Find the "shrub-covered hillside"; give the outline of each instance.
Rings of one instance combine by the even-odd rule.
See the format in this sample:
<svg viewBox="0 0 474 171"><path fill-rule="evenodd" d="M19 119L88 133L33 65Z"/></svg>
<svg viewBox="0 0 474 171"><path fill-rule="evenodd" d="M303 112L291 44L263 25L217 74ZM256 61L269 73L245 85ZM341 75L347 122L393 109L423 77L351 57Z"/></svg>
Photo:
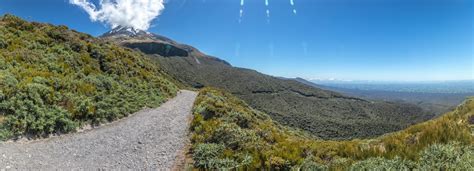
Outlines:
<svg viewBox="0 0 474 171"><path fill-rule="evenodd" d="M251 108L246 103L231 95L215 89L205 88L200 93L195 103L194 112L194 118L191 128L193 145L191 150L194 168L209 169L237 168L242 169L279 169L284 170L299 169L303 170L350 169L362 170L366 169L391 170L406 170L418 168L423 170L456 169L466 170L474 168L474 139L473 135L474 123L474 99L470 99L453 111L433 120L414 125L404 130L373 139L342 141L331 141L316 139L303 132L282 126L275 122L266 114Z"/></svg>
<svg viewBox="0 0 474 171"><path fill-rule="evenodd" d="M387 102L374 100L370 101L343 95L301 83L295 80L279 78L263 74L253 70L235 67L224 61L204 54L191 46L179 44L162 36L147 34L143 36L117 36L103 35L102 39L118 43L128 47L140 50L156 58L164 70L185 85L192 87L199 88L208 86L222 89L242 99L252 107L266 113L275 121L285 126L296 127L309 132L314 135L326 139L342 139L365 138L379 136L386 133L398 131L416 123L422 122L432 118L435 114L426 112L416 105L393 102ZM165 57L162 54L168 54L168 50L158 47L166 47L169 45L189 52L187 56L176 54Z"/></svg>
<svg viewBox="0 0 474 171"><path fill-rule="evenodd" d="M83 124L95 124L120 118L146 107L154 107L176 94L177 88L170 78L164 74L156 64L140 53L98 40L89 35L73 31L64 26L54 26L46 24L28 22L11 15L0 16L0 140L24 135L35 136L44 136L54 133L61 133L73 131Z"/></svg>

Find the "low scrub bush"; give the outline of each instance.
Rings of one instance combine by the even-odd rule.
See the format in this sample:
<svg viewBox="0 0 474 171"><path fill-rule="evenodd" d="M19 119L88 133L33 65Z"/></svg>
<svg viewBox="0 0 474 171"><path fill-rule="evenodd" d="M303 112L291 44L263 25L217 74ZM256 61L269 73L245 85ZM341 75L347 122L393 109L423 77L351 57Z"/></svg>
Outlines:
<svg viewBox="0 0 474 171"><path fill-rule="evenodd" d="M372 158L354 163L350 168L350 170L377 170L398 171L407 171L412 170L416 167L416 163L412 161L400 159L401 158L397 157L393 159L388 159L380 157L375 157L377 158Z"/></svg>
<svg viewBox="0 0 474 171"><path fill-rule="evenodd" d="M439 170L467 170L474 169L474 146L462 146L455 143L451 143L446 145L440 144L436 144L429 147L422 152L419 160L420 162L420 166L422 170L430 170L434 169Z"/></svg>
<svg viewBox="0 0 474 171"><path fill-rule="evenodd" d="M31 23L11 15L6 15L0 18L0 119L0 140L27 135L32 136L47 136L51 134L69 132L84 124L96 124L122 118L145 107L155 107L176 94L177 88L173 80L162 71L155 62L140 53L98 40L88 35L69 30L67 27L36 23Z"/></svg>

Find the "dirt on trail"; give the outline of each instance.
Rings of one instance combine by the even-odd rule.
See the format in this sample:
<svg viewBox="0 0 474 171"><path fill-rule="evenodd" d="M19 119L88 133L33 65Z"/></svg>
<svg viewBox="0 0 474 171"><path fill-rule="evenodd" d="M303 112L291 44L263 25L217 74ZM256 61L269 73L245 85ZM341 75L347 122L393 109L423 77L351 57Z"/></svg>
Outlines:
<svg viewBox="0 0 474 171"><path fill-rule="evenodd" d="M51 138L33 141L19 142L8 142L0 143L0 170L6 169L21 170L91 170L104 169L163 170L171 170L176 160L179 160L179 155L188 142L188 132L192 107L198 93L184 90L179 92L177 96L157 108L143 110L119 121L82 132L69 134Z"/></svg>

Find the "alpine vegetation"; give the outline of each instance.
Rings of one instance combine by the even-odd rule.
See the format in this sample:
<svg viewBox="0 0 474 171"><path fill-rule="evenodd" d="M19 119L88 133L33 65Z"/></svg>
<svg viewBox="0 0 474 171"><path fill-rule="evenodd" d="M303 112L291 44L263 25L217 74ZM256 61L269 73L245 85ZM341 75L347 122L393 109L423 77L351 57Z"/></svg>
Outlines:
<svg viewBox="0 0 474 171"><path fill-rule="evenodd" d="M84 124L97 124L122 118L145 107L155 107L176 94L177 88L171 79L158 68L156 63L140 53L98 40L89 35L70 30L64 26L54 26L47 24L31 23L11 15L6 15L0 18L0 140L22 136L46 136L56 133L64 133L72 131Z"/></svg>
<svg viewBox="0 0 474 171"><path fill-rule="evenodd" d="M411 170L415 169L426 170L468 170L474 168L474 138L473 134L474 126L474 99L470 99L453 111L445 114L438 118L411 126L404 130L371 139L360 139L337 141L319 139L299 130L281 125L271 119L267 114L254 109L241 100L228 93L210 88L204 88L200 93L195 103L194 112L194 119L191 126L192 135L191 140L193 144L191 151L195 167L200 169L221 170L233 169L238 170L349 170Z"/></svg>

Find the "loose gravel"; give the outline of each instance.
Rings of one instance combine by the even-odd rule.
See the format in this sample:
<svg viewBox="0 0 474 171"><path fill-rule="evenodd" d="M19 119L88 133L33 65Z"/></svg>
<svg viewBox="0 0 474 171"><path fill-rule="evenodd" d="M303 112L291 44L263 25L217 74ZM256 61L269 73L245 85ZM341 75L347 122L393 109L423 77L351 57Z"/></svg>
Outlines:
<svg viewBox="0 0 474 171"><path fill-rule="evenodd" d="M163 104L159 108L144 110L136 113L129 117L113 123L79 133L75 133L51 138L34 141L20 142L5 142L0 144L0 170L8 169L21 170L99 170L97 169L114 170L130 169L137 170L170 170L172 167L181 149L184 148L188 140L187 134L192 107L198 93L183 90L174 98Z"/></svg>

